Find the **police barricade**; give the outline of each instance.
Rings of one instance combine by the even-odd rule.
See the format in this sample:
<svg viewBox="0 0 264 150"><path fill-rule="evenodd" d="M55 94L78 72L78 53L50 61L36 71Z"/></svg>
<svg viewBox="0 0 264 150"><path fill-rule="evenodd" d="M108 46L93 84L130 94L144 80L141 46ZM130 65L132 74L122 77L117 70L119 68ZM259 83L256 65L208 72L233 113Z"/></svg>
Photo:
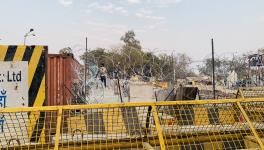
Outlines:
<svg viewBox="0 0 264 150"><path fill-rule="evenodd" d="M236 98L259 98L264 97L264 87L245 87L243 88L239 88L237 92Z"/></svg>
<svg viewBox="0 0 264 150"><path fill-rule="evenodd" d="M256 148L263 149L264 123L263 113L264 105L264 98L257 99L238 99L186 101L147 103L100 104L64 106L57 106L18 108L8 108L0 109L0 114L5 119L6 123L1 126L3 133L0 134L0 149L102 149L174 149L178 150L203 149L239 149ZM36 115L37 119L35 127L29 126L31 120L28 115L20 115L25 114ZM30 137L24 136L29 132L41 132ZM57 131L55 133L51 132L53 130Z"/></svg>

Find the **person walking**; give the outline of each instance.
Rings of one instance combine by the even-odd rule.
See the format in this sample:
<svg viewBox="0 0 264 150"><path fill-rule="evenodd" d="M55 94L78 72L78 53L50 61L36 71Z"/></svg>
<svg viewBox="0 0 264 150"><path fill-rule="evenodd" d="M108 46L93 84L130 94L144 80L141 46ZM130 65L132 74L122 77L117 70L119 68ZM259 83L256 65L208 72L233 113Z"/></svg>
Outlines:
<svg viewBox="0 0 264 150"><path fill-rule="evenodd" d="M101 65L96 76L97 79L98 73L100 75L100 79L101 81L104 85L105 88L106 86L106 82L107 74L107 70L104 65L105 64L101 64Z"/></svg>

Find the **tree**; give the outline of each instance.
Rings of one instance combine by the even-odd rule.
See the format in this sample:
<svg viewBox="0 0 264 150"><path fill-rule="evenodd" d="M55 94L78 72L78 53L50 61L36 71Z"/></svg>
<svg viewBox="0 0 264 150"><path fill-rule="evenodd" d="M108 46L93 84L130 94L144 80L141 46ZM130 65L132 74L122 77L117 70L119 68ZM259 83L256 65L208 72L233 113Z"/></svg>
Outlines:
<svg viewBox="0 0 264 150"><path fill-rule="evenodd" d="M264 48L260 48L259 50L258 48L258 53L260 54L264 54Z"/></svg>
<svg viewBox="0 0 264 150"><path fill-rule="evenodd" d="M233 57L231 61L229 61L229 65L230 67L229 71L234 70L238 75L238 79L243 80L241 79L246 79L247 75L248 64L247 61L247 57L244 53L243 55L237 57Z"/></svg>
<svg viewBox="0 0 264 150"><path fill-rule="evenodd" d="M97 48L95 49L90 51L86 53L86 52L82 55L80 56L81 60L83 60L84 63L86 59L85 59L87 56L87 60L97 64L98 66L103 63L106 63L106 60L104 58L105 55L107 55L106 51L105 53L106 49L102 48Z"/></svg>
<svg viewBox="0 0 264 150"><path fill-rule="evenodd" d="M136 39L135 38L136 35L133 30L129 30L129 31L125 33L126 34L119 39L125 43L125 47L127 47L141 50L141 48L140 41Z"/></svg>
<svg viewBox="0 0 264 150"><path fill-rule="evenodd" d="M180 53L173 57L175 58L172 60L176 61L174 62L176 71L175 77L178 78L182 79L189 76L195 76L195 73L190 70L189 67L191 63L191 58L185 54L184 53Z"/></svg>
<svg viewBox="0 0 264 150"><path fill-rule="evenodd" d="M208 76L212 76L213 72L212 66L212 62L211 58L208 58L204 60L204 64L202 66L198 66L198 71L199 69L200 74ZM226 71L223 70L224 67L225 69L224 65L224 61L219 58L215 58L214 62L215 66L215 73L217 74L221 74Z"/></svg>
<svg viewBox="0 0 264 150"><path fill-rule="evenodd" d="M178 54L174 56L163 53L165 54L156 55L150 52L146 52L142 50L140 45L140 41L136 39L134 31L131 30L127 32L126 31L125 35L120 38L125 44L122 46L117 48L107 49L101 48L97 48L81 55L81 59L85 61L85 57L86 58L99 66L99 65L103 63L107 69L110 76L111 77L116 69L117 63L120 70L121 78L129 76L136 75L135 74L140 76L144 79L148 80L152 77L165 81L172 81L174 78L174 70L176 70L175 77L178 78L184 78L187 76L195 74L191 71L190 71L189 67L191 60L186 54Z"/></svg>
<svg viewBox="0 0 264 150"><path fill-rule="evenodd" d="M215 72L216 76L227 77L229 72L234 71L238 74L238 79L240 79L241 80L246 78L247 74L247 58L245 54L237 56L234 55L231 59L225 58L219 58L221 57L215 58ZM212 76L212 62L210 58L206 59L205 59L204 63L202 66L198 66L198 71L199 69L200 74L210 76Z"/></svg>

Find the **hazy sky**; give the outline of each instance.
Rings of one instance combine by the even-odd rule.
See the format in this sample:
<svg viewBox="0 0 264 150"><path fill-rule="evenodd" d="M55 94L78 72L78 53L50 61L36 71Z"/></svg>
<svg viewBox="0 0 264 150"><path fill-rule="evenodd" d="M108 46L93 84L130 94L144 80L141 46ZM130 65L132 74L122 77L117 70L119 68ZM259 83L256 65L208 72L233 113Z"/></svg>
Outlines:
<svg viewBox="0 0 264 150"><path fill-rule="evenodd" d="M215 40L215 48L218 55L225 55L234 52L238 53L255 50L264 47L264 0L1 0L0 11L0 44L22 44L24 35L30 28L34 28L37 36L28 38L27 44L44 44L49 46L50 53L58 52L59 49L70 46L75 49L83 48L85 44L85 37L88 37L88 48L103 47L112 47L120 44L120 38L128 29L133 29L144 48L150 49L173 50L177 53L186 53L195 60L200 60L211 55L210 54L211 49L210 40L213 36Z"/></svg>

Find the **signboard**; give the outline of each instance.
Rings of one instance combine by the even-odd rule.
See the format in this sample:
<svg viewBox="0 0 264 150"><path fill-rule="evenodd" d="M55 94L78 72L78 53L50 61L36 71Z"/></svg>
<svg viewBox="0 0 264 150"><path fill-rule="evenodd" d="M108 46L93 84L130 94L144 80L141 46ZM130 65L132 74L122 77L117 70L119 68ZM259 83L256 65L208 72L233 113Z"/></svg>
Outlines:
<svg viewBox="0 0 264 150"><path fill-rule="evenodd" d="M9 45L0 45L0 107L4 108L7 107L9 108L14 107L34 107L43 106L46 98L46 89L45 91L46 83L45 81L46 77L45 73L46 69L46 58L48 50L46 46L39 46ZM20 144L24 144L33 141L37 142L41 140L44 136L44 126L44 120L39 118L44 118L45 113L41 112L35 113L22 112L20 113L4 113L0 114L0 140L3 146L7 144L9 140L14 140L19 141Z"/></svg>
<svg viewBox="0 0 264 150"><path fill-rule="evenodd" d="M27 107L28 105L28 62L26 61L0 61L0 108L21 107ZM24 133L26 133L26 128L20 126L26 126L25 122L29 121L28 120L28 116L26 112L17 114L15 119L13 115L6 113L4 113L0 115L0 137L8 135L13 138L17 134L15 130L16 127L20 127L23 133L23 136L19 136L19 138L27 139L28 135ZM8 128L7 125L14 125L14 128ZM3 140L1 141L5 144L9 141Z"/></svg>
<svg viewBox="0 0 264 150"><path fill-rule="evenodd" d="M2 108L9 107L21 107L28 106L28 63L25 61L7 62L4 61L0 62L0 88L1 94L2 96L6 96L5 101L4 101L0 99L0 108L2 105Z"/></svg>

